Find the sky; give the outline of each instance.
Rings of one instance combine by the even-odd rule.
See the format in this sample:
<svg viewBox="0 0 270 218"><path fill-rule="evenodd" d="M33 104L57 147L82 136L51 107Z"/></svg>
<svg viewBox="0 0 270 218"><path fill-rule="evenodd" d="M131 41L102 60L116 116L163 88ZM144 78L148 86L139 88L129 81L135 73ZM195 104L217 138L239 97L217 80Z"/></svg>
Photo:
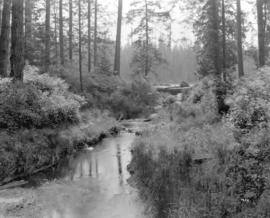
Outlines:
<svg viewBox="0 0 270 218"><path fill-rule="evenodd" d="M179 40L183 38L188 38L187 44L192 44L194 40L192 25L187 25L183 20L188 16L187 12L180 11L179 7L176 7L173 11L173 16L176 20L172 26L172 37L174 45L178 45L183 43ZM242 0L242 11L251 15L248 17L248 21L254 24L254 29L247 34L247 41L252 44L257 40L255 40L256 34L256 21L254 17L251 12L252 12L252 6L248 2L254 2L257 0ZM117 10L118 0L99 0L99 2L107 7L110 13L117 14ZM124 18L123 22L122 37L123 44L129 43L131 39L130 39L129 35L131 31L132 27L126 23ZM123 0L123 17L125 17L130 8L130 4L135 0ZM170 0L160 0L160 1L164 8ZM111 31L111 37L114 38L115 36L115 27ZM157 28L156 32L156 36L158 39L159 33L157 32L162 32L163 30ZM115 20L115 24L116 26L116 18Z"/></svg>

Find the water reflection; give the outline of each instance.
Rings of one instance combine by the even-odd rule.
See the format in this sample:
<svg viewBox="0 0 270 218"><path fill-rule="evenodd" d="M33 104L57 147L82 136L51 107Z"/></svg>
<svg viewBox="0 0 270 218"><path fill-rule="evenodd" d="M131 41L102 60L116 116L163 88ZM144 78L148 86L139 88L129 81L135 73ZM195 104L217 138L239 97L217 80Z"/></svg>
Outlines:
<svg viewBox="0 0 270 218"><path fill-rule="evenodd" d="M50 172L52 177L59 179L63 178L64 180L68 181L77 181L83 178L92 178L104 180L111 179L111 183L117 179L118 181L117 183L121 186L125 184L125 180L128 179L129 175L125 168L130 160L130 155L129 148L134 136L130 134L129 135L105 140L101 145L97 147L93 150L86 150L66 160L63 160L56 169L53 169L53 172Z"/></svg>
<svg viewBox="0 0 270 218"><path fill-rule="evenodd" d="M119 178L119 183L121 187L123 184L123 180L122 165L122 158L121 154L122 156L120 144L118 144L116 145L117 151L116 155L117 159L118 168Z"/></svg>
<svg viewBox="0 0 270 218"><path fill-rule="evenodd" d="M93 150L86 150L63 162L54 172L55 177L60 182L55 191L51 187L45 190L51 194L44 197L46 201L51 202L48 206L48 215L46 218L112 218L142 218L141 212L137 207L136 201L133 196L132 188L128 185L127 181L129 174L126 168L131 159L130 147L136 136L125 133L119 137L107 139Z"/></svg>

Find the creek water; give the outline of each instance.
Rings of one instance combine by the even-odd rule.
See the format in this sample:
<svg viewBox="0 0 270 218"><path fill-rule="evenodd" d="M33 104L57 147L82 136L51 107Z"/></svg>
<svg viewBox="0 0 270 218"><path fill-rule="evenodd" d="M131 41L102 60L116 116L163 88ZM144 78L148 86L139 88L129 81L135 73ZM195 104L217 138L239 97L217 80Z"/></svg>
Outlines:
<svg viewBox="0 0 270 218"><path fill-rule="evenodd" d="M38 190L39 201L42 202L43 218L142 218L146 217L144 213L144 206L139 198L136 190L129 185L127 181L130 176L127 170L127 166L131 159L130 147L136 136L134 134L123 132L116 137L108 138L94 148L84 150L73 157L65 161L56 169L54 173L57 177L56 179L40 186Z"/></svg>

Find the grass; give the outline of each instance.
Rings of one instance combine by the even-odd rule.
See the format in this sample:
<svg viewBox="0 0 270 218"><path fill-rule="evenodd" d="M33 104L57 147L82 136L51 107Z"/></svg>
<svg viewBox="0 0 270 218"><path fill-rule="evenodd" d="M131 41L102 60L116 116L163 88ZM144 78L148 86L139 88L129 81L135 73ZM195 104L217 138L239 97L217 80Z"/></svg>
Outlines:
<svg viewBox="0 0 270 218"><path fill-rule="evenodd" d="M172 103L173 107L165 104L163 109L160 113L159 119L155 121L154 127L144 131L141 137L136 140L133 146L133 158L129 168L132 173L132 182L136 185L143 200L151 205L151 213L158 218L194 218L257 217L266 218L270 216L269 210L270 194L270 173L269 169L270 163L270 144L268 119L262 118L255 112L263 108L267 111L261 114L268 115L268 107L257 107L258 94L257 86L263 82L264 86L260 86L259 92L268 93L268 84L261 81L268 77L261 76L256 79L243 81L232 95L234 99L230 113L223 117L218 114L218 109L212 97L211 87L200 89L199 98L195 91L196 102L191 95L183 104ZM239 113L246 115L248 125L237 125L244 121L240 119ZM249 87L250 92L242 92L243 88ZM265 104L265 101L260 101L260 104ZM248 107L244 105L250 105L255 108Z"/></svg>

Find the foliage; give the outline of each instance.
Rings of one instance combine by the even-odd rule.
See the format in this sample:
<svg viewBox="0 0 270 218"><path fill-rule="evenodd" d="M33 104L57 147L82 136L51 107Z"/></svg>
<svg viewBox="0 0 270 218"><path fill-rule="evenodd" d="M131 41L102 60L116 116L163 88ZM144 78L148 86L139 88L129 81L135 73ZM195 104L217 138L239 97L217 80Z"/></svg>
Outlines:
<svg viewBox="0 0 270 218"><path fill-rule="evenodd" d="M134 145L133 159L129 167L130 170L134 172L133 179L141 194L144 200L149 201L155 216L153 217L220 217L221 208L225 202L229 197L223 189L226 183L224 170L231 153L238 145L232 136L232 131L226 126L219 125L205 126L201 128L193 127L187 130L173 126L164 126L143 134L142 138L137 140Z"/></svg>
<svg viewBox="0 0 270 218"><path fill-rule="evenodd" d="M54 126L65 123L74 123L79 121L79 109L85 103L83 98L68 91L68 85L61 79L44 74L39 75L36 68L28 66L25 71L25 83L0 82L0 124L1 128L17 129L18 128L30 128L35 127L39 128L49 126L53 127Z"/></svg>
<svg viewBox="0 0 270 218"><path fill-rule="evenodd" d="M190 20L194 21L193 26L196 38L195 47L197 54L197 59L199 67L198 70L198 74L201 78L210 74L217 74L220 66L216 66L217 64L221 65L221 55L223 51L223 47L222 40L217 40L222 38L222 13L221 15L222 8L221 1L217 1L215 6L213 5L215 1L209 0L200 1L200 2L191 0L187 6L193 17L192 16ZM234 4L232 0L224 0L225 12L226 52L225 50L226 58L225 62L226 64L226 69L229 69L234 66L237 62L236 52L237 48L235 44L236 32L235 25L236 27L236 22L235 18L236 10ZM247 25L243 25L243 37L245 37L245 33L249 30ZM243 19L246 19L245 14L243 14ZM248 22L242 22L244 24Z"/></svg>
<svg viewBox="0 0 270 218"><path fill-rule="evenodd" d="M57 140L57 133L51 129L36 130L30 129L26 129L22 130L18 130L16 134L11 134L7 132L1 132L0 161L0 170L1 174L0 181L4 180L15 175L25 174L26 175L33 173L36 169L53 164L55 163L61 154L56 152L58 151L62 153L67 148L68 144L64 144ZM57 146L62 147L61 149L56 149ZM68 148L72 150L72 147Z"/></svg>
<svg viewBox="0 0 270 218"><path fill-rule="evenodd" d="M233 95L228 97L227 102L231 108L231 112L229 118L236 128L243 129L250 129L256 126L262 127L268 123L270 114L269 107L270 87L269 85L270 79L269 68L267 67L256 72L251 75L244 78L236 85Z"/></svg>
<svg viewBox="0 0 270 218"><path fill-rule="evenodd" d="M143 132L142 137L135 142L132 161L129 168L133 173L133 179L140 192L141 196L151 205L156 217L265 217L269 217L269 184L270 144L268 119L269 109L269 68L264 68L253 74L242 79L234 88L234 92L227 100L231 108L229 114L221 120L217 119L213 123L212 116L207 116L212 107L210 102L213 98L211 92L212 82L206 81L197 85L187 100L178 106L179 112L174 114L174 121L167 125L163 122L149 130Z"/></svg>
<svg viewBox="0 0 270 218"><path fill-rule="evenodd" d="M160 1L153 0L139 1L136 0L131 3L131 8L127 15L127 22L136 26L130 35L137 37L133 45L135 49L131 64L135 75L138 75L146 77L151 73L155 72L155 68L159 65L165 62L158 50L152 43L152 35L154 31L154 26L158 22L170 19L168 13L158 13L161 7Z"/></svg>
<svg viewBox="0 0 270 218"><path fill-rule="evenodd" d="M189 126L188 123L195 126L202 125L209 123L209 124L217 122L220 118L218 111L218 106L215 94L215 84L214 80L210 77L206 77L194 86L190 92L184 97L184 101L180 102L175 102L170 104L166 107L170 113L173 118L171 119L179 123L184 125Z"/></svg>
<svg viewBox="0 0 270 218"><path fill-rule="evenodd" d="M17 130L15 134L10 132L4 131L0 131L0 183L11 177L21 175L30 175L37 170L43 167L50 166L57 163L62 158L70 154L76 150L84 147L88 143L97 142L97 140L101 134L105 134L112 128L117 126L115 120L107 115L107 114L96 111L83 113L79 124L60 127L54 129L50 128L34 129L23 129Z"/></svg>
<svg viewBox="0 0 270 218"><path fill-rule="evenodd" d="M110 95L123 83L119 78L107 72L101 72L102 67L97 69L97 71L91 73L91 75L87 72L87 66L83 65L83 71L88 73L83 73L83 80L84 92L80 94L85 96L86 103L83 108L97 108L102 110L107 109L107 107ZM68 82L71 86L71 90L77 93L81 92L80 91L80 82L79 78L78 69L75 64L68 64L64 67L59 65L54 65L50 67L49 71L50 75L56 75ZM104 64L103 70L106 68Z"/></svg>
<svg viewBox="0 0 270 218"><path fill-rule="evenodd" d="M81 108L85 103L84 98L69 91L69 87L65 81L57 77L53 77L46 74L39 74L36 68L27 65L25 72L25 76L24 83L14 83L8 79L0 79L0 124L1 128L0 135L0 182L7 181L7 179L20 175L30 175L37 170L45 166L49 166L55 164L62 157L72 152L76 149L84 147L86 144L98 139L100 134L105 134L107 131L116 126L114 119L109 117L107 113L101 113L97 111L87 112L81 112Z"/></svg>
<svg viewBox="0 0 270 218"><path fill-rule="evenodd" d="M139 82L134 82L130 84L127 84L120 88L110 97L109 106L114 116L120 119L127 119L136 118L144 115L148 115L153 111L158 99L157 93L150 87L148 83L141 81L137 81Z"/></svg>
<svg viewBox="0 0 270 218"><path fill-rule="evenodd" d="M140 40L134 43L133 42L134 52L133 57L130 64L131 67L135 76L147 77L149 73L153 74L157 74L155 72L158 67L159 66L166 63L166 61L162 56L158 49L153 45L152 44L148 45L147 52L146 52L143 44L145 43Z"/></svg>

